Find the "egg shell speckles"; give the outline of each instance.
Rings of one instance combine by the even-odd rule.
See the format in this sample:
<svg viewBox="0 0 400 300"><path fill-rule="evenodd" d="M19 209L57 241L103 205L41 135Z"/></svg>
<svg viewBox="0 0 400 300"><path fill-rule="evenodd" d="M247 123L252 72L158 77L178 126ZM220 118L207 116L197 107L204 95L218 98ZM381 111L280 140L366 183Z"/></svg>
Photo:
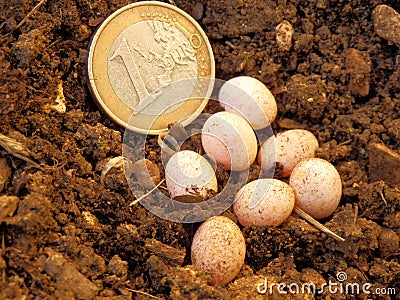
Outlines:
<svg viewBox="0 0 400 300"><path fill-rule="evenodd" d="M339 205L342 193L342 185L340 175L332 164L325 160L317 158L309 158L299 162L293 170L289 182L295 193L296 201L296 205L302 209L311 216L316 219L319 219L327 217L333 213Z"/></svg>
<svg viewBox="0 0 400 300"><path fill-rule="evenodd" d="M176 153L170 158L166 166L165 170L166 184L171 197L173 198L178 196L187 195L197 195L204 198L206 197L209 190L218 191L218 185L214 170L207 160L196 152L188 150L184 150Z"/></svg>
<svg viewBox="0 0 400 300"><path fill-rule="evenodd" d="M217 284L224 285L230 282L240 271L244 263L246 249L245 240L238 226L231 220L223 216L216 216L206 221L199 227L194 236L191 248L191 260L195 268L208 274L212 277L210 284L214 285Z"/></svg>
<svg viewBox="0 0 400 300"><path fill-rule="evenodd" d="M263 172L266 172L275 165L274 162L282 164L282 177L289 177L293 169L302 159L316 157L316 152L319 146L317 139L311 132L301 129L295 129L276 134L275 139L271 138L264 142L259 151L257 160Z"/></svg>
<svg viewBox="0 0 400 300"><path fill-rule="evenodd" d="M239 221L243 226L255 225L260 226L278 226L287 219L292 212L295 202L295 196L292 188L284 182L276 179L258 179L247 184L238 192L234 200L233 206L233 210ZM253 199L259 204L254 207L250 208L250 199Z"/></svg>
<svg viewBox="0 0 400 300"><path fill-rule="evenodd" d="M202 130L202 144L205 152L213 157L215 161L221 164L228 169L235 171L242 171L249 168L256 158L257 152L257 140L253 130L246 120L233 113L224 111L211 115L204 124Z"/></svg>
<svg viewBox="0 0 400 300"><path fill-rule="evenodd" d="M274 97L267 87L260 81L254 78L247 76L239 76L229 80L221 87L218 98L222 107L227 111L235 113L244 117L249 122L253 129L258 130L266 127L275 120L277 113L277 105Z"/></svg>

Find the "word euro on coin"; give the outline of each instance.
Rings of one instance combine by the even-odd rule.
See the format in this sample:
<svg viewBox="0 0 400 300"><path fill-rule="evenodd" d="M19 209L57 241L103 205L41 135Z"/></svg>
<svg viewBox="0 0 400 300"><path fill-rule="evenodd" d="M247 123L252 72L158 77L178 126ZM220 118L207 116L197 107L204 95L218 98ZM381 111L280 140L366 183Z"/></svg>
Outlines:
<svg viewBox="0 0 400 300"><path fill-rule="evenodd" d="M138 133L145 134L158 134L168 131L168 125L179 122L186 126L199 115L206 105L213 88L213 79L215 75L215 65L213 53L207 37L202 29L196 21L186 13L175 6L155 1L146 1L128 5L116 11L105 20L94 35L89 49L88 66L89 87L93 97L101 109L115 122L121 126Z"/></svg>

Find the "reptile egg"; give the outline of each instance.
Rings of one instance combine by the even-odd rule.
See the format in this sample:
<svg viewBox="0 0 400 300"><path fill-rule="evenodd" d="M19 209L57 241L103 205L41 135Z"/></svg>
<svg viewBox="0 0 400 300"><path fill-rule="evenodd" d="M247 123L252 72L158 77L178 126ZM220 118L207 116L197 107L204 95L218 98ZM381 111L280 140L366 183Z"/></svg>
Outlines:
<svg viewBox="0 0 400 300"><path fill-rule="evenodd" d="M204 199L210 190L217 192L218 188L217 180L213 168L207 160L196 152L188 150L184 150L176 153L171 157L167 163L165 170L166 184L171 197L171 198L175 198L179 196L191 195L198 196Z"/></svg>
<svg viewBox="0 0 400 300"><path fill-rule="evenodd" d="M197 230L193 238L191 249L191 260L195 268L208 274L212 277L210 284L214 285L217 284L224 285L230 282L240 271L244 263L246 249L245 240L238 226L233 221L226 217L222 216L216 216L204 222Z"/></svg>
<svg viewBox="0 0 400 300"><path fill-rule="evenodd" d="M289 185L282 181L275 179L259 179L248 183L242 187L235 197L233 205L233 210L239 221L243 226L255 225L260 226L278 226L286 220L292 212L295 202L295 198L293 190Z"/></svg>
<svg viewBox="0 0 400 300"><path fill-rule="evenodd" d="M254 78L247 76L240 76L228 80L221 88L219 92L219 100L222 107L227 111L241 115L249 122L253 129L258 130L266 127L273 122L277 114L277 105L274 97L267 87L260 81Z"/></svg>
<svg viewBox="0 0 400 300"><path fill-rule="evenodd" d="M240 116L230 112L224 111L211 115L203 125L201 138L203 147L206 153L212 156L216 162L221 164L226 168L235 171L242 171L249 168L256 158L257 152L257 140L254 132L251 126Z"/></svg>
<svg viewBox="0 0 400 300"><path fill-rule="evenodd" d="M311 216L316 219L324 218L332 214L338 206L342 195L342 187L340 175L332 164L325 160L318 158L309 158L299 162L293 170L291 174L289 183L292 187L295 193L296 201L296 205L302 209Z"/></svg>
<svg viewBox="0 0 400 300"><path fill-rule="evenodd" d="M316 137L309 131L301 129L293 129L295 130L290 130L277 134L275 138L269 138L261 147L258 156L258 162L263 172L267 172L270 168L274 166L274 162L281 164L282 168L282 177L289 177L293 169L301 159L316 157L316 152L319 146Z"/></svg>

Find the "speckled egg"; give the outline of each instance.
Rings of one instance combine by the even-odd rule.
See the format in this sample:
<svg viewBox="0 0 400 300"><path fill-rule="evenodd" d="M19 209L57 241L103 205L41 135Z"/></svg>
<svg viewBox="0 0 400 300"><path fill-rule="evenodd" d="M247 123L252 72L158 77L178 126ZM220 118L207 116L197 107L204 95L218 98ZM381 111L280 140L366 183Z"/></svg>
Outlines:
<svg viewBox="0 0 400 300"><path fill-rule="evenodd" d="M191 248L191 260L195 268L208 274L212 277L210 284L215 285L215 284L224 285L230 282L240 271L244 263L246 249L245 240L238 226L231 220L223 216L216 216L206 221L199 227L194 236Z"/></svg>
<svg viewBox="0 0 400 300"><path fill-rule="evenodd" d="M293 170L291 174L289 183L295 193L296 201L296 205L302 209L311 216L316 219L319 219L327 217L335 211L339 204L342 193L342 185L340 175L332 164L325 160L317 158L309 158L299 162Z"/></svg>
<svg viewBox="0 0 400 300"><path fill-rule="evenodd" d="M284 182L276 179L258 179L247 184L241 188L234 199L233 210L239 221L243 226L255 225L260 226L278 226L286 220L292 212L295 202L295 196L292 188Z"/></svg>
<svg viewBox="0 0 400 300"><path fill-rule="evenodd" d="M184 150L176 153L171 157L167 163L165 170L166 184L171 197L174 198L185 195L195 195L202 198L205 198L210 190L217 192L218 188L217 180L213 168L207 160L196 152L188 150Z"/></svg>
<svg viewBox="0 0 400 300"><path fill-rule="evenodd" d="M203 125L201 138L203 147L206 153L212 156L216 162L220 163L226 168L235 171L242 171L249 168L256 158L257 152L257 140L254 132L252 128L245 119L231 112L224 111L211 115Z"/></svg>
<svg viewBox="0 0 400 300"><path fill-rule="evenodd" d="M295 130L290 130L277 134L275 138L271 137L262 145L258 154L258 162L263 172L267 172L270 168L274 166L274 162L281 164L283 177L289 177L293 169L301 159L316 157L316 152L319 146L317 139L311 132L301 129L293 129Z"/></svg>
<svg viewBox="0 0 400 300"><path fill-rule="evenodd" d="M266 127L275 120L277 113L277 105L274 97L267 87L260 81L255 78L247 76L239 76L229 80L220 88L218 99L221 105L226 110L241 115L249 122L253 129L258 130Z"/></svg>

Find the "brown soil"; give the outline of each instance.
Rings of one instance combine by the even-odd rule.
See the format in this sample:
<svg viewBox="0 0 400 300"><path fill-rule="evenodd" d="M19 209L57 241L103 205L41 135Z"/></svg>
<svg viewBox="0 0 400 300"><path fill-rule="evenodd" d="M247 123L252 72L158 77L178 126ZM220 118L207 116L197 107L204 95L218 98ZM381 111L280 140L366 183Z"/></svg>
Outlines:
<svg viewBox="0 0 400 300"><path fill-rule="evenodd" d="M31 0L0 0L0 133L21 142L30 152L30 158L41 165L41 170L0 148L0 299L214 299L307 299L394 299L399 296L330 294L327 290L321 295L259 295L255 286L266 278L271 282L321 284L335 279L338 271L346 271L349 283L372 284L371 290L400 286L400 191L398 154L400 150L400 77L399 48L375 34L371 13L376 4L386 4L400 12L399 0L270 0L236 1L174 0L178 6L194 16L209 36L215 53L217 77L225 80L238 75L252 76L262 80L277 98L279 114L273 128L277 132L291 128L306 128L317 136L321 146L319 156L332 162L341 174L344 188L340 208L324 223L347 240L343 243L336 241L294 216L277 228L247 228L242 230L248 244L245 265L233 283L225 287L207 285L208 276L192 270L187 252L196 225L177 224L158 218L139 205L129 207L134 198L121 172L114 168L101 184L101 171L110 158L121 155L122 130L98 111L86 88L85 62L89 40L99 23L113 11L131 2L126 0L48 0L17 28L38 2ZM292 47L288 51L277 48L275 28L283 20L289 21L295 29ZM67 109L66 113L59 113L52 108L62 86ZM156 139L149 139L149 160L158 161ZM218 170L220 182L227 176L226 171ZM383 151L377 145L386 145Z"/></svg>

